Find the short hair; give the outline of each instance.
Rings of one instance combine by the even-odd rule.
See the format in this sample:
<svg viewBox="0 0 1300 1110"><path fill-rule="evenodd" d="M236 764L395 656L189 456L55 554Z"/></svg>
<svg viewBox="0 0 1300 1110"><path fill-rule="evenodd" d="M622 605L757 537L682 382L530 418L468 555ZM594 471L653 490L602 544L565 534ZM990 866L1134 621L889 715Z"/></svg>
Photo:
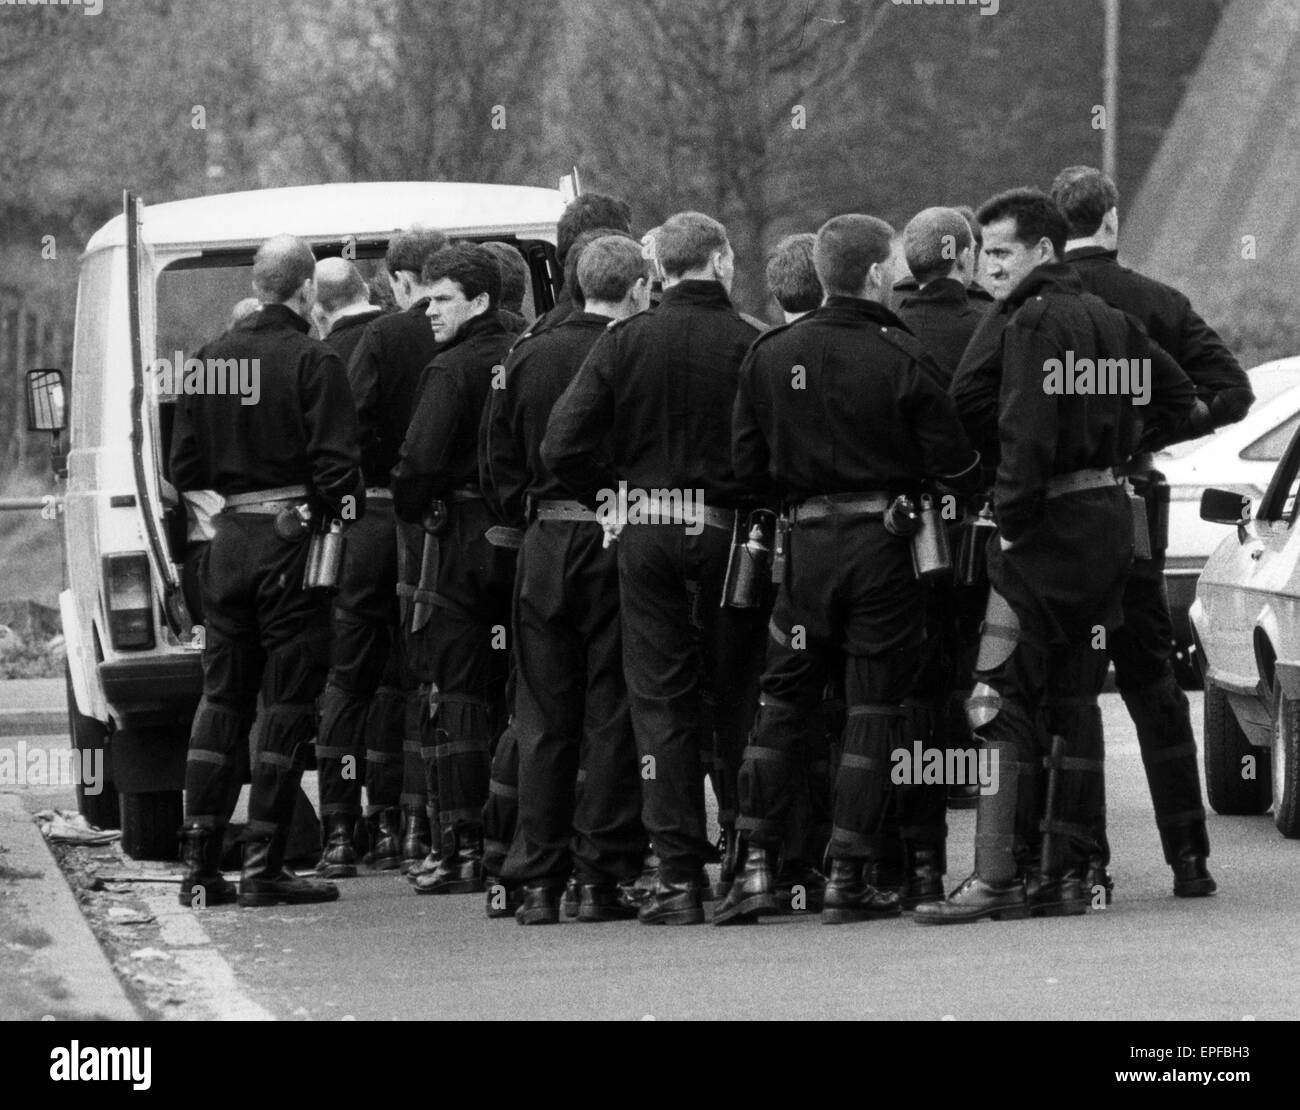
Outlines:
<svg viewBox="0 0 1300 1110"><path fill-rule="evenodd" d="M883 220L863 214L844 214L828 220L817 232L814 253L814 263L818 277L828 295L858 296L873 264L885 265L891 254L891 244L894 234L893 228Z"/></svg>
<svg viewBox="0 0 1300 1110"><path fill-rule="evenodd" d="M975 253L979 254L980 249L984 244L984 233L980 228L980 222L975 217L975 210L968 204L954 204L950 206L954 212L960 212L962 218L970 229L970 236L975 248Z"/></svg>
<svg viewBox="0 0 1300 1110"><path fill-rule="evenodd" d="M582 193L569 203L557 222L557 260L563 267L575 240L582 232L596 228L609 228L631 232L631 208L627 201L601 193Z"/></svg>
<svg viewBox="0 0 1300 1110"><path fill-rule="evenodd" d="M816 238L814 233L801 233L787 236L779 241L768 256L765 275L768 290L784 311L791 313L804 313L817 308L822 302L823 292L813 261Z"/></svg>
<svg viewBox="0 0 1300 1110"><path fill-rule="evenodd" d="M274 235L260 246L253 258L253 288L262 300L282 304L295 294L302 283L316 277L316 257L306 242L295 235Z"/></svg>
<svg viewBox="0 0 1300 1110"><path fill-rule="evenodd" d="M233 306L227 325L227 330L234 327L258 313L261 307L261 303L257 297L248 297L240 300Z"/></svg>
<svg viewBox="0 0 1300 1110"><path fill-rule="evenodd" d="M972 246L973 237L968 223L958 210L942 207L932 207L921 211L908 222L903 231L903 247L908 267L918 283L922 286L951 274L961 253Z"/></svg>
<svg viewBox="0 0 1300 1110"><path fill-rule="evenodd" d="M458 285L466 299L471 300L484 293L488 294L490 310L498 307L501 294L501 278L500 267L494 254L483 246L465 242L458 242L442 248L427 259L421 272L421 283L427 286L445 278Z"/></svg>
<svg viewBox="0 0 1300 1110"><path fill-rule="evenodd" d="M1086 238L1097 233L1107 212L1119 205L1119 192L1113 180L1096 168L1085 166L1071 166L1061 171L1053 181L1051 195L1067 221L1071 238Z"/></svg>
<svg viewBox="0 0 1300 1110"><path fill-rule="evenodd" d="M385 258L385 265L390 275L395 276L402 271L408 271L418 275L422 273L426 261L435 253L448 245L448 237L441 231L435 229L411 228L397 233L389 241Z"/></svg>
<svg viewBox="0 0 1300 1110"><path fill-rule="evenodd" d="M331 314L348 305L368 301L368 288L356 266L346 259L331 257L320 261L316 266L317 302L324 312Z"/></svg>
<svg viewBox="0 0 1300 1110"><path fill-rule="evenodd" d="M704 266L715 252L730 249L725 227L718 221L700 212L686 211L671 215L660 227L655 236L655 255L666 277L675 278L688 271Z"/></svg>
<svg viewBox="0 0 1300 1110"><path fill-rule="evenodd" d="M576 272L577 281L583 291L585 301L598 300L608 302L620 302L639 279L647 278L647 260L642 257L640 243L632 237L615 234L598 237L582 249Z"/></svg>
<svg viewBox="0 0 1300 1110"><path fill-rule="evenodd" d="M986 201L979 209L977 217L981 225L986 228L991 224L1006 219L1014 219L1016 226L1016 240L1026 247L1032 247L1045 237L1050 241L1058 259L1062 256L1069 233L1069 227L1065 217L1051 197L1040 189L1023 187L1001 193Z"/></svg>
<svg viewBox="0 0 1300 1110"><path fill-rule="evenodd" d="M517 313L522 310L529 273L528 265L520 251L512 245L501 241L489 241L480 245L493 254L499 264L501 281L500 308Z"/></svg>
<svg viewBox="0 0 1300 1110"><path fill-rule="evenodd" d="M564 287L568 289L575 305L581 307L585 302L585 294L577 275L578 266L583 252L587 246L598 239L610 236L626 238L639 243L631 233L615 228L595 228L580 233L571 246L565 262L564 279Z"/></svg>

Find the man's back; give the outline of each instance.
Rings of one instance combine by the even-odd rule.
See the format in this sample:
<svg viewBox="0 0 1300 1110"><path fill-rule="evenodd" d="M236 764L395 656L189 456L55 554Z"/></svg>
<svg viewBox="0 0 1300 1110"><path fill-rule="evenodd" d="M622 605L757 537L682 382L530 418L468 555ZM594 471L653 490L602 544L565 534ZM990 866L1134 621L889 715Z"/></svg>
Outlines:
<svg viewBox="0 0 1300 1110"><path fill-rule="evenodd" d="M924 347L942 373L942 385L947 389L972 336L990 309L989 301L971 301L965 287L955 279L943 277L903 296L896 314Z"/></svg>
<svg viewBox="0 0 1300 1110"><path fill-rule="evenodd" d="M346 368L364 333L366 326L384 313L381 308L374 306L338 319L322 341L338 354Z"/></svg>

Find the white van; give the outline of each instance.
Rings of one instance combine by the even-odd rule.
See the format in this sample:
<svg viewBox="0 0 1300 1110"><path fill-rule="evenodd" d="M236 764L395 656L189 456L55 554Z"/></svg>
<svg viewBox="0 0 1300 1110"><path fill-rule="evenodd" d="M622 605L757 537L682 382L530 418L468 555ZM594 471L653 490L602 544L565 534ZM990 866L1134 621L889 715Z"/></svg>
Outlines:
<svg viewBox="0 0 1300 1110"><path fill-rule="evenodd" d="M201 631L192 617L183 586L187 516L167 478L173 404L158 392L150 367L182 350L189 354L226 329L232 307L250 294L251 263L256 248L273 234L292 233L310 242L319 258L338 254L358 261L381 260L393 232L416 225L437 228L458 239L509 241L525 255L532 277L524 309L540 314L552 306L560 279L555 257L556 222L567 198L559 189L450 183L353 183L284 188L204 197L147 207L128 192L123 213L94 233L81 260L66 435L61 372L31 371L28 396L34 426L55 431L54 466L66 483L64 514L68 588L59 597L67 651L70 730L76 747L105 747L112 789L80 799L88 820L106 826L122 825L124 850L138 858L175 858L188 730L201 693Z"/></svg>

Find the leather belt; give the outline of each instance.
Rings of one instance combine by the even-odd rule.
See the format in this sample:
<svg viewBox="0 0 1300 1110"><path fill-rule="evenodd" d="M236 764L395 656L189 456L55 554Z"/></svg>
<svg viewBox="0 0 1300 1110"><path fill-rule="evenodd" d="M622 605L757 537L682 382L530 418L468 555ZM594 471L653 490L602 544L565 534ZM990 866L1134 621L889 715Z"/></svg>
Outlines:
<svg viewBox="0 0 1300 1110"><path fill-rule="evenodd" d="M1117 486L1117 479L1113 468L1103 469L1084 469L1050 478L1047 484L1046 497L1050 499L1076 492Z"/></svg>
<svg viewBox="0 0 1300 1110"><path fill-rule="evenodd" d="M232 495L226 498L222 512L274 515L279 513L286 502L297 501L309 496L308 488L304 485L296 485Z"/></svg>
<svg viewBox="0 0 1300 1110"><path fill-rule="evenodd" d="M823 495L809 498L790 508L790 519L792 524L836 516L859 515L883 515L889 506L889 498L885 493L877 492Z"/></svg>
<svg viewBox="0 0 1300 1110"><path fill-rule="evenodd" d="M393 500L393 495L391 489L384 487L367 487L365 490L365 495L368 500Z"/></svg>
<svg viewBox="0 0 1300 1110"><path fill-rule="evenodd" d="M660 523L692 525L702 522L706 525L731 533L735 526L735 510L724 510L705 505L693 505L689 510L678 504L666 503L647 494L640 511L653 516Z"/></svg>
<svg viewBox="0 0 1300 1110"><path fill-rule="evenodd" d="M534 504L535 514L534 519L543 520L558 520L596 523L598 519L596 513L579 502L564 500L539 500Z"/></svg>
<svg viewBox="0 0 1300 1110"><path fill-rule="evenodd" d="M481 491L476 489L465 488L452 490L442 499L448 503L461 503L479 500L483 500L484 496Z"/></svg>

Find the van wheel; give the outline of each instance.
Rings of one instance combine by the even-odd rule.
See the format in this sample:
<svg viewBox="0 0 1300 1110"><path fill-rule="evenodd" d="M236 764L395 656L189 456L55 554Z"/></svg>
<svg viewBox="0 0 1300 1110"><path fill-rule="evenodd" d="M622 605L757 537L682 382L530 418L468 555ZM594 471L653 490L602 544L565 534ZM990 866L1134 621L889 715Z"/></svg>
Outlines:
<svg viewBox="0 0 1300 1110"><path fill-rule="evenodd" d="M1257 815L1266 812L1271 802L1271 777L1268 763L1248 740L1229 704L1223 691L1207 678L1204 695L1204 746L1207 795L1211 807L1220 815Z"/></svg>
<svg viewBox="0 0 1300 1110"><path fill-rule="evenodd" d="M1279 831L1287 838L1300 838L1300 700L1286 698L1279 690L1275 696L1271 753L1271 772L1274 821Z"/></svg>
<svg viewBox="0 0 1300 1110"><path fill-rule="evenodd" d="M120 827L118 794L112 781L111 752L108 742L109 732L107 725L94 718L83 715L78 709L70 675L70 666L65 660L65 685L70 737L73 748L78 752L101 750L104 781L98 794L87 793L79 780L75 788L79 812L89 824L102 829L115 829Z"/></svg>
<svg viewBox="0 0 1300 1110"><path fill-rule="evenodd" d="M183 795L180 790L144 793L122 793L121 801L122 848L125 854L134 859L171 861L177 859L179 854L178 831L183 821Z"/></svg>

